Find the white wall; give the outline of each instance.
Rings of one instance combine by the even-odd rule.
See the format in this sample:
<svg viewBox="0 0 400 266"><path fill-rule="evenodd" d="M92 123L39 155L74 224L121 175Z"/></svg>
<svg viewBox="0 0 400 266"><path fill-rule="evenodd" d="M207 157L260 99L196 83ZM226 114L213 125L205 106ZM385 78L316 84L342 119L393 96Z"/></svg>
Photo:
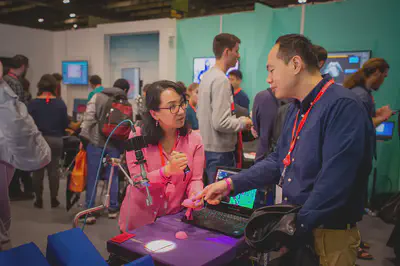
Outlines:
<svg viewBox="0 0 400 266"><path fill-rule="evenodd" d="M53 67L53 57L54 53L53 46L53 33L48 31L33 29L22 27L0 24L0 56L11 57L17 54L22 54L28 57L30 61L30 68L27 74L27 78L31 83L31 91L33 96L35 96L37 92L37 84L43 74L53 73L56 71Z"/></svg>
<svg viewBox="0 0 400 266"><path fill-rule="evenodd" d="M131 34L152 33L158 33L160 42L159 45L159 55L158 78L175 80L176 50L175 38L176 34L176 20L172 19L158 19L156 20L118 23L99 25L95 28L60 32L53 33L53 40L54 52L53 61L54 71L61 72L61 60L72 60L83 59L89 61L89 74L97 74L103 78L103 82L106 87L112 85L112 79L110 63L109 42L110 36L117 35ZM87 86L63 86L62 91L62 97L66 101L70 114L72 111L74 98L87 98L88 90Z"/></svg>

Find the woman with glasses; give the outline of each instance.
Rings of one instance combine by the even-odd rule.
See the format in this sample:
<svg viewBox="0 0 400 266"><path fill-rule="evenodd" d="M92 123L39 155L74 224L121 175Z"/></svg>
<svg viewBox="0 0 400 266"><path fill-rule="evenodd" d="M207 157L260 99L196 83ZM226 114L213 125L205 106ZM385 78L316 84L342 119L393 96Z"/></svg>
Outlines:
<svg viewBox="0 0 400 266"><path fill-rule="evenodd" d="M160 216L177 213L182 210L182 203L185 199L192 198L203 189L202 177L204 165L204 149L200 135L192 131L187 124L186 115L187 102L184 87L172 81L159 81L150 85L147 91L145 101L146 111L143 115L144 124L141 129L137 128L137 134L145 136L148 147L142 150L147 161L145 167L150 184L149 188L153 203L149 206L146 205L147 194L145 187L128 187L125 198L121 206L119 224L121 231L131 230L153 222ZM127 162L131 177L135 181L135 176L141 173L139 168L134 151L126 153ZM197 202L196 207L200 207L204 202Z"/></svg>

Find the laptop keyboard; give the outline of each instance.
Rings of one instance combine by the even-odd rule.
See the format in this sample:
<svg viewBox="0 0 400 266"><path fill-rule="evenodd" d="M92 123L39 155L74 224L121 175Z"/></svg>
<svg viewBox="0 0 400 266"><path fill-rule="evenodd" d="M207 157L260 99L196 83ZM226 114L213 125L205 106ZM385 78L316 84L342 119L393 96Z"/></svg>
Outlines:
<svg viewBox="0 0 400 266"><path fill-rule="evenodd" d="M243 236L245 227L249 219L239 216L227 213L220 212L209 208L205 208L198 211L193 212L193 221L184 221L192 224L201 227L220 232L226 235L232 236L237 238Z"/></svg>

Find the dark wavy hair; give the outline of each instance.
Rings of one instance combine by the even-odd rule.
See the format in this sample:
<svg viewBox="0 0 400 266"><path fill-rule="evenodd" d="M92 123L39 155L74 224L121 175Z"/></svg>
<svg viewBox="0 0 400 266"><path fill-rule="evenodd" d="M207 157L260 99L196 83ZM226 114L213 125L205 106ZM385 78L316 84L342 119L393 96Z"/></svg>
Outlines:
<svg viewBox="0 0 400 266"><path fill-rule="evenodd" d="M52 74L46 74L44 75L43 75L38 83L37 88L38 86L38 96L45 92L49 92L55 96L56 96L57 81Z"/></svg>
<svg viewBox="0 0 400 266"><path fill-rule="evenodd" d="M186 89L181 85L172 81L162 80L153 83L148 87L145 100L146 110L143 114L143 122L142 131L144 136L146 136L146 140L148 144L157 145L164 136L164 131L160 126L156 126L156 121L150 113L150 110L159 111L161 100L161 96L162 92L168 89L173 89L181 96L184 101L186 101ZM183 128L178 129L180 136L185 136L189 134L190 128L186 119Z"/></svg>

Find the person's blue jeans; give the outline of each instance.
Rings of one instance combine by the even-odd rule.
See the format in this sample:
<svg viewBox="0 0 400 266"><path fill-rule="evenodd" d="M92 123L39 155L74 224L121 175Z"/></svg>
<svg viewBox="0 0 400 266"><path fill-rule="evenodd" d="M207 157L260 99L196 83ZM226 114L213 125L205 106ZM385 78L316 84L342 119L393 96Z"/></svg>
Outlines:
<svg viewBox="0 0 400 266"><path fill-rule="evenodd" d="M100 160L103 148L96 147L91 144L88 144L87 149L87 173L86 196L86 207L90 208L94 207L97 193L96 178ZM115 165L114 172L112 178L112 183L110 191L110 204L109 211L118 211L118 205L119 179L118 174L119 168ZM113 158L119 158L121 153L118 149L112 148L107 148L104 156L108 154ZM104 171L100 171L100 175L108 182L109 177L111 169L111 167L109 164ZM96 193L92 201L91 200L93 193Z"/></svg>
<svg viewBox="0 0 400 266"><path fill-rule="evenodd" d="M205 153L206 161L206 171L208 179L208 184L211 184L215 182L216 168L219 166L231 167L235 167L236 165L235 152L210 152L206 151Z"/></svg>

